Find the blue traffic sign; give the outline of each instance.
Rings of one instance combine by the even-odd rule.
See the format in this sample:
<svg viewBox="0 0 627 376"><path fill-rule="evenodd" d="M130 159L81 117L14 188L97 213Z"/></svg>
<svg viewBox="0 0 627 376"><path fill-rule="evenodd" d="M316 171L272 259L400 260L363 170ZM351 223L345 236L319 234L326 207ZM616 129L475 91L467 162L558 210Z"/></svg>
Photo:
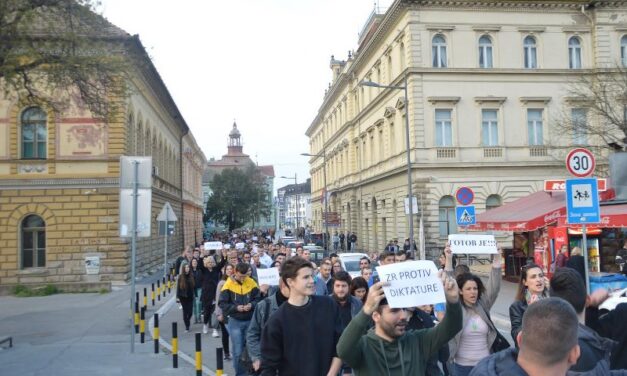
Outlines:
<svg viewBox="0 0 627 376"><path fill-rule="evenodd" d="M570 224L591 224L600 222L600 211L597 180L596 178L588 178L586 179L570 179L566 180L567 216L567 222Z"/></svg>
<svg viewBox="0 0 627 376"><path fill-rule="evenodd" d="M471 188L467 187L462 187L457 190L456 194L456 198L460 205L462 205L466 206L472 204L472 203L474 199L474 193Z"/></svg>
<svg viewBox="0 0 627 376"><path fill-rule="evenodd" d="M456 210L457 226L465 226L472 225L476 224L475 207L473 204L468 206L457 206Z"/></svg>

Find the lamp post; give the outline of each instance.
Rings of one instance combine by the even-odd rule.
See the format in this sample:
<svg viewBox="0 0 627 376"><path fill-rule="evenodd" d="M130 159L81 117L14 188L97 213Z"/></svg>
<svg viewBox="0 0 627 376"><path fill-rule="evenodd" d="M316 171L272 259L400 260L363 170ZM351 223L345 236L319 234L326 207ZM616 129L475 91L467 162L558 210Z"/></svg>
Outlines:
<svg viewBox="0 0 627 376"><path fill-rule="evenodd" d="M326 149L323 149L322 153L316 154L305 153L301 153L302 156L314 157L318 157L323 156L323 185L324 187L323 192L324 204L323 211L324 209L323 216L324 226L325 228L323 236L323 241L324 249L328 251L328 240L327 238L329 233L328 230L328 202L327 191L326 168Z"/></svg>
<svg viewBox="0 0 627 376"><path fill-rule="evenodd" d="M294 177L282 176L280 176L280 178L287 179L293 179L294 181L295 188L296 194L296 235L298 239L299 227L299 197L298 190L297 175L295 172Z"/></svg>
<svg viewBox="0 0 627 376"><path fill-rule="evenodd" d="M361 81L358 85L364 86L388 89L404 90L405 108L405 124L406 146L406 151L407 161L406 165L407 169L407 188L409 204L409 229L410 251L413 257L415 257L414 247L413 210L413 196L412 191L411 168L410 136L409 121L409 115L408 108L409 104L408 99L408 87L407 74L404 79L404 85L400 86L394 85L384 85L370 81ZM420 258L424 259L425 257L422 253Z"/></svg>

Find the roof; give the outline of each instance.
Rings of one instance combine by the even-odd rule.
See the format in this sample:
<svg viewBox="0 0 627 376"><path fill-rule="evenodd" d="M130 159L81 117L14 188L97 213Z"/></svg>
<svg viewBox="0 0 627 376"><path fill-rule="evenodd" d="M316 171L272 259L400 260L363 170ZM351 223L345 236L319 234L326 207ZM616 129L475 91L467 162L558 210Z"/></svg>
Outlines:
<svg viewBox="0 0 627 376"><path fill-rule="evenodd" d="M275 177L275 173L274 170L273 165L265 165L261 166L258 166L258 167L262 174L263 174L269 177Z"/></svg>

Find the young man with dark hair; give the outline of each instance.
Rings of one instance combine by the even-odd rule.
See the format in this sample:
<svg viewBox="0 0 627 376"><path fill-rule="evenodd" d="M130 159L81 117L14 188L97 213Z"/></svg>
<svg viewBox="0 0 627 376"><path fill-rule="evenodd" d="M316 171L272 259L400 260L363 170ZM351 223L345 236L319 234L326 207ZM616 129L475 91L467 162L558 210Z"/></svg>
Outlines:
<svg viewBox="0 0 627 376"><path fill-rule="evenodd" d="M395 254L395 263L403 262L407 261L407 255L406 251L396 251Z"/></svg>
<svg viewBox="0 0 627 376"><path fill-rule="evenodd" d="M500 375L515 376L542 376L549 375L562 376L568 374L569 369L576 361L579 356L579 347L577 339L578 325L577 315L571 305L559 298L552 297L540 300L529 306L523 315L522 328L517 337L520 350L512 348L495 353L479 362L470 373L471 376L496 376ZM600 375L609 373L598 373Z"/></svg>
<svg viewBox="0 0 627 376"><path fill-rule="evenodd" d="M379 263L381 266L395 263L395 253L390 251L383 251L379 256ZM368 282L369 287L370 287L375 283L379 281L379 277L377 271L373 269L373 273Z"/></svg>
<svg viewBox="0 0 627 376"><path fill-rule="evenodd" d="M462 329L462 310L459 301L459 290L455 281L445 273L440 272L440 277L444 288L447 304L447 314L441 323L433 328L415 331L406 331L409 316L406 309L390 308L383 292L383 287L386 282L379 282L374 284L369 291L367 299L362 310L352 320L342 335L337 347L338 354L342 360L355 370L356 374L363 376L385 376L425 375L427 361L433 355ZM374 321L375 325L374 329L370 329L370 318Z"/></svg>
<svg viewBox="0 0 627 376"><path fill-rule="evenodd" d="M281 268L281 279L289 287L289 298L269 319L262 331L261 344L261 375L272 376L318 376L322 375L335 376L340 371L341 361L336 354L336 345L342 330L338 306L330 297L313 295L315 291L312 266L310 262L297 256L286 261Z"/></svg>
<svg viewBox="0 0 627 376"><path fill-rule="evenodd" d="M332 266L328 263L322 263L320 264L318 276L317 274L314 281L315 285L315 294L317 295L324 296L328 295L332 292L333 280L331 273Z"/></svg>
<svg viewBox="0 0 627 376"><path fill-rule="evenodd" d="M565 268L557 268L551 280L549 294L552 297L562 298L572 306L577 314L579 319L578 334L578 340L581 351L581 355L571 370L581 372L590 371L599 367L610 367L610 354L615 341L601 337L598 333L584 325L585 319L585 311L587 305L598 305L597 301L602 295L607 296L607 292L598 289L592 296L587 295L584 281L576 270L564 267Z"/></svg>
<svg viewBox="0 0 627 376"><path fill-rule="evenodd" d="M332 297L339 307L342 328L346 328L352 319L352 318L356 316L362 308L362 302L357 298L350 294L350 286L352 279L347 271L340 271L334 275L333 282L333 290ZM344 366L342 370L342 374L349 375L353 372L350 367Z"/></svg>
<svg viewBox="0 0 627 376"><path fill-rule="evenodd" d="M235 268L235 272L225 283L220 293L218 304L224 315L228 317L227 327L231 340L232 344L233 366L237 376L246 376L247 370L241 368L239 363L240 356L244 350L246 333L256 305L259 299L259 289L256 282L252 278L247 275L250 265L242 262L237 264Z"/></svg>

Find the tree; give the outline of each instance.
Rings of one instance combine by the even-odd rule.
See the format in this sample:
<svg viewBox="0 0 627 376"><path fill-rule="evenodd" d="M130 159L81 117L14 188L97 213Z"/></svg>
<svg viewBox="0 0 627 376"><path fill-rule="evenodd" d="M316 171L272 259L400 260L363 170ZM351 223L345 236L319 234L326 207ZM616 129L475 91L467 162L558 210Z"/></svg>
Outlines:
<svg viewBox="0 0 627 376"><path fill-rule="evenodd" d="M128 91L123 79L131 69L132 63L140 60L133 58L134 49L129 47L132 37L112 24L95 12L96 3L91 0L0 0L0 83L6 95L15 94L23 101L45 104L58 111L63 110L71 101L89 110L95 116L106 120L117 113L119 105L115 98L125 97Z"/></svg>
<svg viewBox="0 0 627 376"><path fill-rule="evenodd" d="M581 144L594 148L601 148L617 150L627 150L627 68L620 66L604 69L598 69L590 73L583 73L567 88L566 99L568 104L564 112L557 117L555 128L558 134L567 136L576 144Z"/></svg>
<svg viewBox="0 0 627 376"><path fill-rule="evenodd" d="M270 208L267 198L267 193L262 182L263 178L255 166L251 166L244 170L235 168L225 169L219 174L215 175L210 184L212 193L208 200L205 221L211 220L224 225L231 231L235 229L243 227L246 223L253 221L261 215L268 215Z"/></svg>

